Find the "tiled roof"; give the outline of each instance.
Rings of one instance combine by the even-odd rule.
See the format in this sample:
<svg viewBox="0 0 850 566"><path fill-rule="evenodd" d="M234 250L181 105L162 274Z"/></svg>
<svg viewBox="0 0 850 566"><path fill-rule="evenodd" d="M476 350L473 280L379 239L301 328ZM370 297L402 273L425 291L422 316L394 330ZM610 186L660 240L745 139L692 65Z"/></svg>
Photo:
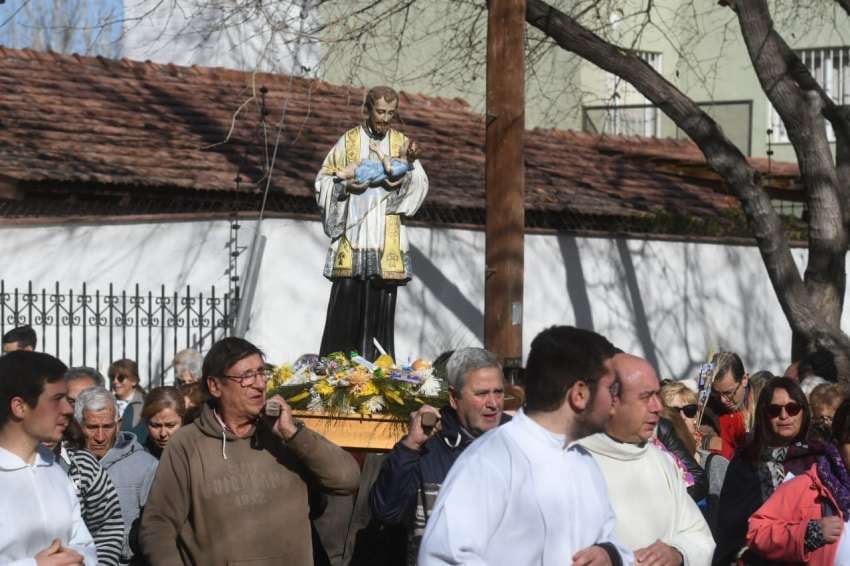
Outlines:
<svg viewBox="0 0 850 566"><path fill-rule="evenodd" d="M24 188L32 184L66 185L69 190L116 190L143 193L149 190L236 192L235 175L241 173L241 191L264 188L263 163L273 152L278 123L283 123L271 184L273 194L311 199L314 176L329 148L345 130L358 122L364 91L285 75L254 74L216 68L184 67L0 48L0 175ZM537 129L528 131L526 139L527 210L544 213L623 217L645 216L657 211L697 217L715 216L738 206L707 167L697 147L688 141L609 137L562 131ZM484 121L462 101L402 93L400 128L418 142L431 183L428 206L484 209ZM773 178L785 177L789 187L798 173L795 165L772 163ZM268 127L265 134L260 127L261 87L267 88ZM754 159L754 165L765 171L768 163Z"/></svg>

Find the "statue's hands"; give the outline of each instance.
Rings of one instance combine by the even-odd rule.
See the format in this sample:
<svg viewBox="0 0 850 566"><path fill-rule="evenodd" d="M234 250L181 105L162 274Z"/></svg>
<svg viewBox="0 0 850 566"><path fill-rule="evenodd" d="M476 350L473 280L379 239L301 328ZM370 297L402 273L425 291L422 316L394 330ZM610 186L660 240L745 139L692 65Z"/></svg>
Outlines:
<svg viewBox="0 0 850 566"><path fill-rule="evenodd" d="M346 167L337 171L336 173L336 177L341 180L349 180L355 178L356 174L356 170L360 163L359 160L358 162L350 164Z"/></svg>
<svg viewBox="0 0 850 566"><path fill-rule="evenodd" d="M394 189L399 187L403 181L404 180L404 176L401 177L395 181L393 181L388 178L386 179L384 183L387 189Z"/></svg>
<svg viewBox="0 0 850 566"><path fill-rule="evenodd" d="M367 180L361 183L354 182L356 181L349 180L346 186L346 190L350 193L355 192L361 192L368 188L369 184Z"/></svg>
<svg viewBox="0 0 850 566"><path fill-rule="evenodd" d="M369 144L370 151L375 152L382 161L385 157L385 156L380 147L380 142L372 140Z"/></svg>
<svg viewBox="0 0 850 566"><path fill-rule="evenodd" d="M419 155L419 150L418 146L415 141L408 140L404 143L408 144L407 150L403 150L403 154L406 155L407 160L411 163L417 159Z"/></svg>

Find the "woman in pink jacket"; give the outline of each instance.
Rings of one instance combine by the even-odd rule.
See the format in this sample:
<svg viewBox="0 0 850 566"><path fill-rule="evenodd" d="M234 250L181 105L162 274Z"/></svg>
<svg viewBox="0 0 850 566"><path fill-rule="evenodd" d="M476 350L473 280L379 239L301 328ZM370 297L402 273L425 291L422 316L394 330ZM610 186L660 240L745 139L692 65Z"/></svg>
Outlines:
<svg viewBox="0 0 850 566"><path fill-rule="evenodd" d="M850 401L845 401L837 411L833 422L832 435L834 444L826 444L816 463L803 474L783 483L774 493L750 518L747 539L748 547L766 560L817 565L850 565L850 535L847 531L845 522L850 516Z"/></svg>

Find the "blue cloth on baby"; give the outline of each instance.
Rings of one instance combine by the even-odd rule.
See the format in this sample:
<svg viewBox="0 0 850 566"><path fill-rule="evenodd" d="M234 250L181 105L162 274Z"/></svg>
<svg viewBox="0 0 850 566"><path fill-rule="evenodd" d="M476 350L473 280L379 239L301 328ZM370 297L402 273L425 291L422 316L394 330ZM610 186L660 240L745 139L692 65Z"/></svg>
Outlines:
<svg viewBox="0 0 850 566"><path fill-rule="evenodd" d="M388 177L381 162L370 160L365 160L360 163L356 169L356 182L359 184L367 183L372 186L382 184ZM408 163L397 159L391 159L392 168L395 174L389 179L395 181L409 171L411 167Z"/></svg>

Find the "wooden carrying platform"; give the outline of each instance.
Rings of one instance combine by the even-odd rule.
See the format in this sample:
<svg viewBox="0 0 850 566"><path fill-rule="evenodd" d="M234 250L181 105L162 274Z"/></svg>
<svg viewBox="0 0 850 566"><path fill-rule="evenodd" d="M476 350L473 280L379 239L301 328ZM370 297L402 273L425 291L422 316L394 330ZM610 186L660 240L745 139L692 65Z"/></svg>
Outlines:
<svg viewBox="0 0 850 566"><path fill-rule="evenodd" d="M341 447L375 451L389 451L406 432L407 424L388 415L379 415L363 416L355 414L337 415L305 411L293 411L294 416L303 421L308 428L322 435Z"/></svg>

